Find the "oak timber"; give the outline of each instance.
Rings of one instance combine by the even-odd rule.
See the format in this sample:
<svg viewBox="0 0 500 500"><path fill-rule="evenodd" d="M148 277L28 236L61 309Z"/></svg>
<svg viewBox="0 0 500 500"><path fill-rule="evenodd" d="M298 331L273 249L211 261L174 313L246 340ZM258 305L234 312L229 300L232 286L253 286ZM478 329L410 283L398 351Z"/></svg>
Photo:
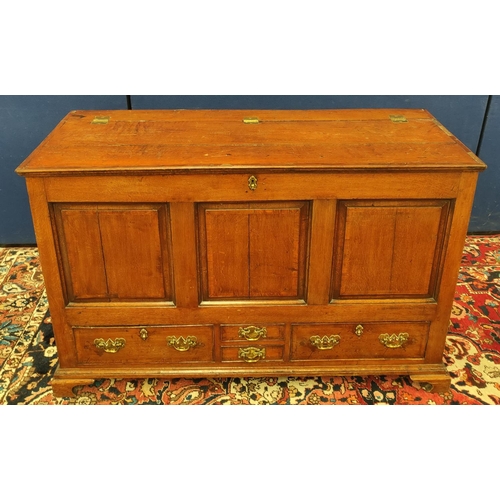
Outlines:
<svg viewBox="0 0 500 500"><path fill-rule="evenodd" d="M375 374L410 375L425 386L444 391L450 384L442 358L459 265L478 174L486 166L425 110L376 109L364 110L273 111L265 110L76 111L69 113L17 170L27 183L60 363L52 384L56 394L72 395L71 387L105 377L246 376Z"/></svg>

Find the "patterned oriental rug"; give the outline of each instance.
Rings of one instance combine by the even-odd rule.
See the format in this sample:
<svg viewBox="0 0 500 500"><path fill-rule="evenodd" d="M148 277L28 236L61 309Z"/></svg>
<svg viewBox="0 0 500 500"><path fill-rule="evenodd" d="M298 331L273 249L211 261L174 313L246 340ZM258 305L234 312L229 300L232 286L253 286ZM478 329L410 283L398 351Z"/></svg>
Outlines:
<svg viewBox="0 0 500 500"><path fill-rule="evenodd" d="M37 249L30 247L0 248L0 403L6 405L20 405L175 404L228 404L331 405L336 404L372 405L377 404L394 405L456 404L477 405L500 404L500 235L490 236L469 236L466 240L444 356L444 361L452 378L451 392L439 394L433 393L406 377L373 376L369 377L269 378L188 379L98 380L93 385L78 387L74 398L54 398L49 382L57 366L58 360Z"/></svg>

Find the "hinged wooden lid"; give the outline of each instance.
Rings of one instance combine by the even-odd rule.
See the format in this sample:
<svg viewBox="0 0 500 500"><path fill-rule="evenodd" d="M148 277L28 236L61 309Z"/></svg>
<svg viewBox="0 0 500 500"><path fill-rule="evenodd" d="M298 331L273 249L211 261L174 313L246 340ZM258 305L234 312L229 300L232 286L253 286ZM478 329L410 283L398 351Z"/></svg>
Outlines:
<svg viewBox="0 0 500 500"><path fill-rule="evenodd" d="M301 170L402 169L465 169L482 170L486 165L449 132L425 110L411 109L359 109L353 110L278 111L274 110L210 110L74 111L68 114L47 138L23 163L16 171L22 175L35 175L89 173L119 173L125 171L156 173L160 171L226 171L244 168Z"/></svg>

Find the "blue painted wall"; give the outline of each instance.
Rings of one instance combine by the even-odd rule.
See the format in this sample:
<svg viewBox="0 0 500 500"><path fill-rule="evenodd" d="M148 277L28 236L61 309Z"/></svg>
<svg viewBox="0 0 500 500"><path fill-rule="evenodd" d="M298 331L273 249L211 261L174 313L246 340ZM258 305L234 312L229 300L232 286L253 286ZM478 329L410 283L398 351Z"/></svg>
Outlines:
<svg viewBox="0 0 500 500"><path fill-rule="evenodd" d="M500 232L500 96L492 96L485 123L482 140L478 152L478 156L489 166L479 177L471 219L470 230L477 232L488 232L495 231Z"/></svg>
<svg viewBox="0 0 500 500"><path fill-rule="evenodd" d="M465 144L479 155L488 164L489 169L481 174L470 226L469 232L500 231L500 96L493 96L488 109L488 96L130 96L131 109L192 109L196 108L217 109L314 109L390 107L427 109ZM68 112L74 109L127 109L127 96L0 96L0 245L11 244L34 244L35 240L24 179L14 173L15 168L24 160Z"/></svg>
<svg viewBox="0 0 500 500"><path fill-rule="evenodd" d="M127 109L127 103L126 96L0 96L0 245L11 244L30 244L35 243L35 239L25 183L24 179L14 173L15 168L32 152L68 112L77 109Z"/></svg>

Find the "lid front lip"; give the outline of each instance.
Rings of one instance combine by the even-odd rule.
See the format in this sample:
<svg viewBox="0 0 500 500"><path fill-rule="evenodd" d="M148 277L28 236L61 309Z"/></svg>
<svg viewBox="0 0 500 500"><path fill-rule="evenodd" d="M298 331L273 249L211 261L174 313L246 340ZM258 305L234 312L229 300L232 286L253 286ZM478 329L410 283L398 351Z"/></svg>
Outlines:
<svg viewBox="0 0 500 500"><path fill-rule="evenodd" d="M195 174L199 175L217 173L225 174L250 172L287 173L298 173L302 172L306 173L353 172L390 172L394 173L423 172L478 171L484 171L487 167L482 161L478 163L456 165L444 164L397 164L343 165L321 164L307 165L239 165L229 164L161 166L140 167L134 166L114 166L81 168L81 166L49 167L41 167L33 168L20 166L14 171L19 175L24 177L49 176L77 176L100 175L112 176L127 175L178 175Z"/></svg>
<svg viewBox="0 0 500 500"><path fill-rule="evenodd" d="M189 109L184 108L168 109L141 109L127 110L123 109L79 110L71 110L63 119L73 118L87 118L92 119L96 116L107 115L115 116L126 115L136 116L145 115L155 115L155 121L161 121L158 115L165 113L164 121L177 121L169 118L178 115L179 121L183 121L181 116L210 115L200 120L205 121L221 120L233 122L237 122L249 117L267 116L262 121L382 121L390 121L390 115L408 115L408 120L437 120L428 110L421 108L375 108L331 108L291 109L252 108L244 109L213 109L209 108ZM281 118L273 119L272 115L302 115L299 120L290 120ZM363 118L335 118L346 114L359 115ZM231 115L231 119L222 117Z"/></svg>

